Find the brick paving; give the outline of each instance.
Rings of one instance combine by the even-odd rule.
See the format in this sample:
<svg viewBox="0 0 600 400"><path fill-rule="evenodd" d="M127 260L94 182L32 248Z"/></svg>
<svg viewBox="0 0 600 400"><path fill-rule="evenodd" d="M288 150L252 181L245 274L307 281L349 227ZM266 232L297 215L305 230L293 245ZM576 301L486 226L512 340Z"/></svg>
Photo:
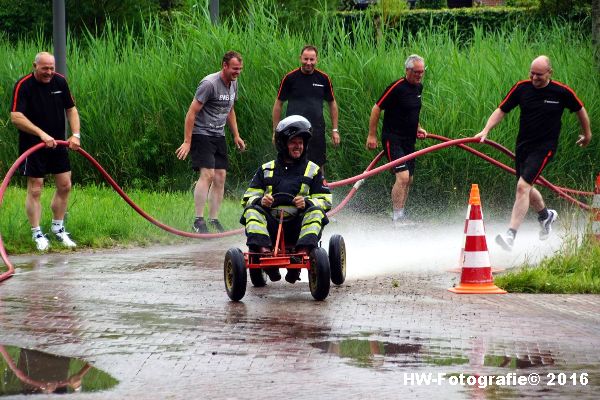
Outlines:
<svg viewBox="0 0 600 400"><path fill-rule="evenodd" d="M366 278L351 278L342 286L333 288L325 302L313 301L305 278L294 286L281 281L260 289L249 286L242 303L231 303L224 292L222 262L226 248L239 243L240 237L219 241L206 241L187 245L102 252L84 252L15 258L18 274L0 285L0 343L85 359L121 382L107 392L71 394L68 398L221 399L278 399L291 396L298 399L413 398L441 399L534 398L597 398L600 375L600 295L457 295L445 290L457 282L457 275L438 270L393 272ZM547 373L589 373L588 386L516 386L480 388L448 384L412 385L404 381L409 373L486 375L539 373L544 381ZM352 344L360 354L352 356Z"/></svg>

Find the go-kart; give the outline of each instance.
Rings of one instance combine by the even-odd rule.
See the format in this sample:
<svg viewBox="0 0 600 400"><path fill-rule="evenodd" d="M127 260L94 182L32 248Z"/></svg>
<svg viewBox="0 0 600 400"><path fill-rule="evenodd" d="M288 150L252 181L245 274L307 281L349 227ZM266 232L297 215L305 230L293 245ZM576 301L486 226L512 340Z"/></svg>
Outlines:
<svg viewBox="0 0 600 400"><path fill-rule="evenodd" d="M298 210L293 203L294 196L287 193L277 193L273 195L274 201L270 208L272 215L278 220L277 233L271 252L259 252L253 251L243 252L238 248L230 248L225 255L224 266L224 281L227 294L232 301L240 301L244 296L246 291L248 270L252 284L256 287L264 287L267 283L267 277L264 268L308 269L310 292L314 299L319 301L323 300L328 296L330 289L330 281L337 285L343 284L346 276L346 251L343 237L338 234L331 236L329 243L329 255L320 245L314 248L308 253L303 250L297 250L294 243L285 243L284 222L297 216Z"/></svg>

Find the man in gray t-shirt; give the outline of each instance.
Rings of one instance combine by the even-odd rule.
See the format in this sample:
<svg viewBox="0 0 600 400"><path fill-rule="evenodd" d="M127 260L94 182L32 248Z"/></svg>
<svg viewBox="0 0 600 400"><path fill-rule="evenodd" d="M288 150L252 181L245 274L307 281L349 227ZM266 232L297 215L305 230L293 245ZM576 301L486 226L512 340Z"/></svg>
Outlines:
<svg viewBox="0 0 600 400"><path fill-rule="evenodd" d="M209 223L218 231L224 231L218 220L219 209L223 199L225 179L228 162L224 127L227 122L233 135L234 143L239 150L245 150L245 144L239 135L234 107L237 96L237 79L243 67L241 55L233 51L228 51L223 58L221 71L206 76L200 83L185 118L184 142L176 151L177 159L185 159L189 153L192 159L192 168L201 174L195 186L194 195L196 217L192 228L199 233L208 233L208 228L203 216L205 205L208 199L209 205Z"/></svg>

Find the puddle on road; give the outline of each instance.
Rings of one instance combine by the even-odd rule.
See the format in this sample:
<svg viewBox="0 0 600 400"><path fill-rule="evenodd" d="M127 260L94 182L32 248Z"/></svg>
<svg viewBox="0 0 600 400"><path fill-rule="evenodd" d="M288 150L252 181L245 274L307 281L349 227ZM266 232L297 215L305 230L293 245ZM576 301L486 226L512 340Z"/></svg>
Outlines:
<svg viewBox="0 0 600 400"><path fill-rule="evenodd" d="M0 396L4 396L20 394L91 392L109 389L118 384L117 380L105 372L93 367L84 360L54 355L35 350L0 345Z"/></svg>
<svg viewBox="0 0 600 400"><path fill-rule="evenodd" d="M525 354L517 356L495 355L487 355L476 349L460 354L455 349L444 354L442 348L438 346L429 347L421 343L410 342L404 343L396 343L365 338L347 338L339 340L314 342L310 344L315 348L319 349L324 353L334 354L345 360L352 365L365 368L390 369L394 367L447 366L469 365L476 367L485 367L515 369L523 369L556 365L554 355L547 351L536 354Z"/></svg>

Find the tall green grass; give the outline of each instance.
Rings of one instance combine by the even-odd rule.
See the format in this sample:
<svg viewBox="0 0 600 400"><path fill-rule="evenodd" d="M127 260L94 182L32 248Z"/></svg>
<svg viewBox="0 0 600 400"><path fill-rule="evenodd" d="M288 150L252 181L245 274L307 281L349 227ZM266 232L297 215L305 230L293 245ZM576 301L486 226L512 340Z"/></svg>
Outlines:
<svg viewBox="0 0 600 400"><path fill-rule="evenodd" d="M195 178L188 161L178 161L173 152L182 143L184 117L199 80L207 74L219 70L222 54L231 48L240 51L244 58L244 70L240 78L240 94L236 109L241 136L247 141L248 149L244 154L230 150L231 162L227 190L237 197L260 163L274 157L271 141L271 110L280 80L286 72L298 66L298 54L303 44L312 43L320 48L319 67L331 76L340 110L340 130L343 145L336 149L329 147L327 173L330 181L354 175L362 171L374 155L364 148L370 109L388 84L403 75L403 61L411 52L425 56L428 67L424 83L422 125L431 132L455 138L473 135L481 129L489 115L516 81L527 78L530 61L538 54L548 54L553 60L556 79L573 87L586 105L595 130L600 124L600 77L594 66L588 25L571 24L508 26L501 32L487 33L475 26L469 38L457 39L452 26L426 26L417 34L404 33L402 29L377 28L368 13L350 26L326 13L316 13L314 19L298 21L293 31L281 25L275 10L265 2L250 2L246 14L214 27L204 12L191 11L187 14L174 14L169 21L157 19L146 24L140 37L108 24L102 35L68 39L69 79L82 119L83 145L123 186L156 190L187 190ZM509 201L513 195L513 177L458 149L446 149L419 159L414 188L408 201L421 203L433 197L443 206L458 201L462 203L471 183L479 183L484 191ZM597 169L600 141L595 138L589 147L582 150L574 145L579 128L576 116L565 115L559 153L544 174L555 183L589 189ZM40 39L16 43L0 40L0 81L0 105L8 111L13 83L29 70L34 53L51 46ZM0 174L16 159L16 133L5 113L0 116ZM512 149L518 128L518 114L515 110L489 137ZM84 184L98 182L100 178L81 157L74 157L74 181ZM387 193L391 180L388 173L370 180L365 192ZM433 141L423 141L418 146L432 145Z"/></svg>

